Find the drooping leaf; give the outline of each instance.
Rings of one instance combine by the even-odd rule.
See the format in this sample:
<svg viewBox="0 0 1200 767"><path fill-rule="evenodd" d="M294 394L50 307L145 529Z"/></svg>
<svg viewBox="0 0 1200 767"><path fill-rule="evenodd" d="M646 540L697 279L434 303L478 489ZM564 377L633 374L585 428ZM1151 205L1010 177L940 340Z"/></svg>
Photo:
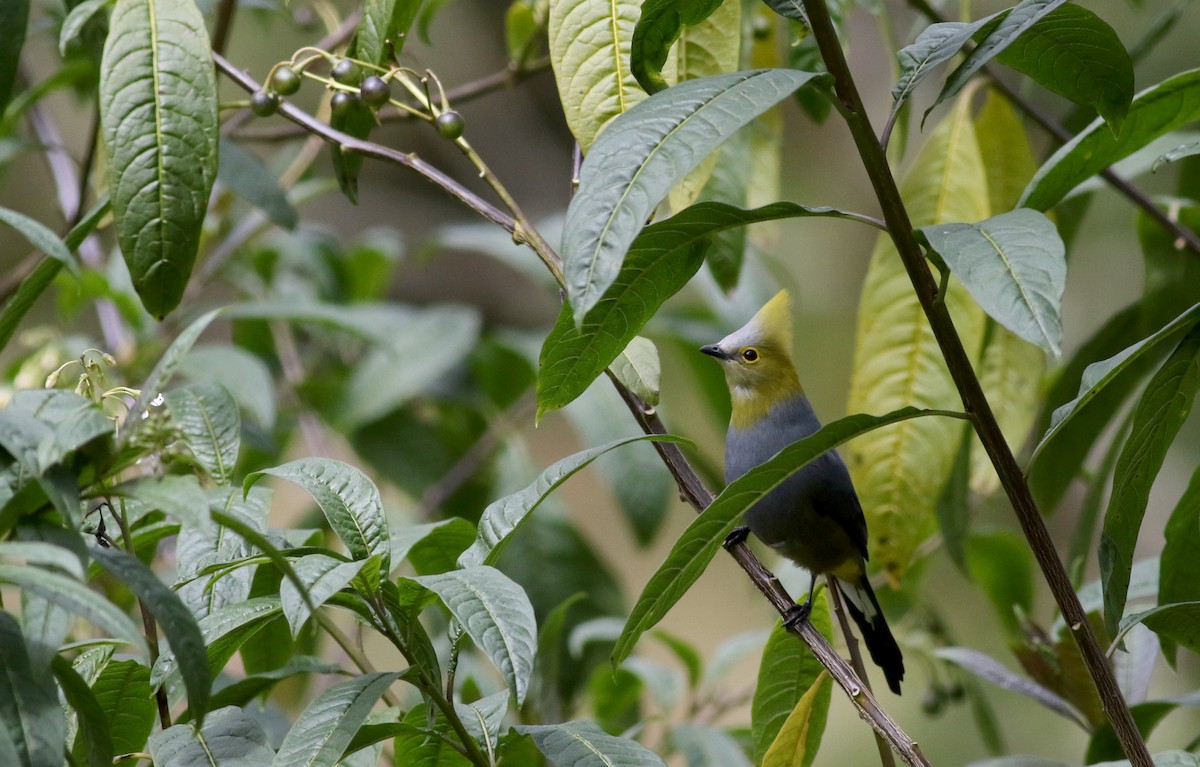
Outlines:
<svg viewBox="0 0 1200 767"><path fill-rule="evenodd" d="M1104 617L1110 633L1115 633L1124 611L1134 550L1148 503L1151 488L1164 461L1166 453L1188 416L1200 385L1200 330L1193 328L1151 380L1134 410L1131 431L1116 465L1112 491L1099 542L1098 554L1105 594Z"/></svg>
<svg viewBox="0 0 1200 767"><path fill-rule="evenodd" d="M1159 156L1152 164L1151 170L1156 173L1163 164L1174 162L1193 156L1200 153L1200 141L1191 142L1183 144Z"/></svg>
<svg viewBox="0 0 1200 767"><path fill-rule="evenodd" d="M900 74L898 82L892 87L891 94L894 101L893 112L897 111L922 81L938 66L953 58L976 33L996 18L995 14L972 22L943 22L931 24L921 32L913 43L900 49L897 54Z"/></svg>
<svg viewBox="0 0 1200 767"><path fill-rule="evenodd" d="M1158 605L1200 600L1200 558L1194 555L1200 548L1200 467L1192 475L1190 482L1173 510L1164 530L1165 543L1162 550L1158 594ZM1168 637L1160 636L1160 641L1165 657L1173 664L1175 657L1175 644Z"/></svg>
<svg viewBox="0 0 1200 767"><path fill-rule="evenodd" d="M477 566L412 579L435 593L476 644L492 661L504 677L518 704L522 704L528 690L537 645L536 622L529 599L522 588L496 569L486 566Z"/></svg>
<svg viewBox="0 0 1200 767"><path fill-rule="evenodd" d="M184 443L212 481L222 485L230 484L240 445L241 422L237 406L227 389L219 383L206 383L168 391L163 398L174 423L181 431Z"/></svg>
<svg viewBox="0 0 1200 767"><path fill-rule="evenodd" d="M66 58L71 45L80 35L86 27L88 23L96 14L112 5L111 0L83 0L70 9L63 21L58 42L58 47L60 55Z"/></svg>
<svg viewBox="0 0 1200 767"><path fill-rule="evenodd" d="M113 742L109 732L109 722L87 682L72 666L71 662L61 655L55 655L51 665L60 690L76 721L74 744L71 753L75 763L92 767L111 767L114 753Z"/></svg>
<svg viewBox="0 0 1200 767"><path fill-rule="evenodd" d="M661 365L657 349L652 341L642 336L635 336L611 365L612 374L622 385L649 407L658 407L660 393Z"/></svg>
<svg viewBox="0 0 1200 767"><path fill-rule="evenodd" d="M358 205L358 180L365 157L359 153L345 151L341 144L332 144L330 148L330 156L335 178L344 196L353 204ZM330 119L330 127L354 138L367 139L376 124L374 113L364 104L356 100L346 112L332 115Z"/></svg>
<svg viewBox="0 0 1200 767"><path fill-rule="evenodd" d="M219 163L217 179L242 199L260 209L275 225L288 230L294 230L298 222L298 215L278 181L264 163L254 154L244 149L234 141L222 139L219 144Z"/></svg>
<svg viewBox="0 0 1200 767"><path fill-rule="evenodd" d="M998 687L1020 694L1073 721L1081 722L1080 715L1071 704L1050 690L1009 670L991 657L973 649L961 647L943 647L933 651L936 656L961 667Z"/></svg>
<svg viewBox="0 0 1200 767"><path fill-rule="evenodd" d="M264 475L276 476L301 486L314 498L332 528L343 541L353 558L361 560L374 556L380 556L382 573L390 571L390 549L388 525L378 490L370 478L349 464L326 458L305 458L253 473L247 476L243 487L247 490Z"/></svg>
<svg viewBox="0 0 1200 767"><path fill-rule="evenodd" d="M268 737L259 721L238 707L227 707L213 712L198 731L189 724L176 724L151 736L148 744L151 757L157 767L215 767L219 765L235 765L239 767L271 767L275 755L270 747Z"/></svg>
<svg viewBox="0 0 1200 767"><path fill-rule="evenodd" d="M805 692L787 718L774 741L763 756L762 767L802 767L810 764L815 757L827 711L831 682L827 672L822 671L813 685ZM825 711L820 710L822 697L825 704Z"/></svg>
<svg viewBox="0 0 1200 767"><path fill-rule="evenodd" d="M1045 211L1054 206L1076 186L1115 162L1126 157L1152 140L1200 118L1200 68L1177 74L1139 93L1132 101L1119 135L1115 137L1102 118L1097 118L1044 162L1025 190L1018 205Z"/></svg>
<svg viewBox="0 0 1200 767"><path fill-rule="evenodd" d="M200 231L218 164L217 86L205 21L192 0L119 0L113 11L101 66L99 103L104 142L109 156L109 180L118 240L139 298L151 314L160 318L175 308L182 298L199 247Z"/></svg>
<svg viewBox="0 0 1200 767"><path fill-rule="evenodd" d="M357 29L356 44L356 58L375 64L385 64L389 59L388 52L398 58L423 0L365 0L362 18Z"/></svg>
<svg viewBox="0 0 1200 767"><path fill-rule="evenodd" d="M0 565L0 582L15 586L48 600L87 620L114 637L145 651L145 639L140 630L124 612L105 599L97 598L96 594L77 580L46 569L12 565Z"/></svg>
<svg viewBox="0 0 1200 767"><path fill-rule="evenodd" d="M616 764L625 767L666 767L661 758L636 741L608 734L592 722L579 720L560 724L542 725L517 725L516 730L532 737L540 752L557 767L611 767Z"/></svg>
<svg viewBox="0 0 1200 767"><path fill-rule="evenodd" d="M203 721L211 689L208 660L204 639L194 617L178 596L138 559L117 549L97 548L91 554L106 570L134 593L160 626L171 649L187 689L189 706L198 724Z"/></svg>
<svg viewBox="0 0 1200 767"><path fill-rule="evenodd" d="M1200 600L1156 606L1150 609L1121 618L1119 631L1115 634L1114 643L1119 642L1134 625L1143 624L1160 636L1168 639L1174 644L1182 647L1194 653L1200 653Z"/></svg>
<svg viewBox="0 0 1200 767"><path fill-rule="evenodd" d="M847 408L849 412L881 413L907 406L934 408L956 408L961 400L908 276L890 238L881 236L871 257L859 306L854 365ZM954 464L963 432L959 424L938 419L905 422L857 441L848 448L847 462L867 519L871 561L896 578L903 576L918 546L933 529L936 502ZM969 99L962 99L925 141L900 185L913 225L985 220L990 215L986 170L971 120ZM945 299L967 354L975 361L981 352L985 316L959 282L951 279Z"/></svg>
<svg viewBox="0 0 1200 767"><path fill-rule="evenodd" d="M654 96L617 118L592 147L580 171L580 187L568 208L562 249L567 290L578 326L617 278L624 255L657 205L684 176L738 129L806 83L827 80L829 76L781 69L748 71L687 81Z"/></svg>
<svg viewBox="0 0 1200 767"><path fill-rule="evenodd" d="M1025 74L1047 88L1080 105L1091 107L1108 123L1113 134L1118 134L1134 93L1134 74L1131 60L1115 31L1095 13L1081 6L1069 3L1057 7L1040 19L997 56L998 62Z"/></svg>
<svg viewBox="0 0 1200 767"><path fill-rule="evenodd" d="M1066 279L1065 248L1053 223L1041 213L1022 208L972 224L936 224L923 227L918 231L927 243L945 262L984 310L995 320L1025 340L1039 345L1057 357L1061 352L1061 301Z"/></svg>
<svg viewBox="0 0 1200 767"><path fill-rule="evenodd" d="M826 425L809 437L795 442L727 486L707 508L697 516L675 543L666 558L646 585L631 611L612 654L614 668L627 658L642 634L657 624L700 576L747 509L801 468L828 450L869 431L886 425L924 416L959 416L949 411L922 410L909 407L882 416L852 415Z"/></svg>
<svg viewBox="0 0 1200 767"><path fill-rule="evenodd" d="M571 306L565 305L543 346L539 363L538 388L539 414L565 406L579 396L612 363L666 300L680 290L699 269L712 236L752 223L795 217L812 216L864 220L861 216L834 208L779 202L749 211L719 202L702 202L691 206L668 219L645 227L631 244L614 281L577 328Z"/></svg>
<svg viewBox="0 0 1200 767"><path fill-rule="evenodd" d="M779 736L789 717L806 694L817 687L824 668L807 647L777 622L763 651L751 709L751 724L755 764L765 764L764 759ZM806 737L812 747L805 749L805 756L797 767L811 765L823 733L830 698L828 684L809 705L809 725ZM832 623L825 590L814 598L813 609L809 618L827 639L832 639Z"/></svg>
<svg viewBox="0 0 1200 767"><path fill-rule="evenodd" d="M162 392L163 388L175 373L184 358L203 332L222 310L214 309L193 320L170 344L143 383L140 395L125 420L125 438L132 436L130 432L135 431L142 419L141 415Z"/></svg>
<svg viewBox="0 0 1200 767"><path fill-rule="evenodd" d="M679 38L685 27L695 26L708 18L722 5L722 0L647 0L643 5L630 42L630 68L639 85L649 95L666 89L668 84L661 74L671 48Z"/></svg>
<svg viewBox="0 0 1200 767"><path fill-rule="evenodd" d="M60 767L63 761L63 748L66 732L66 722L57 697L53 676L47 673L34 675L30 666L25 639L16 620L6 612L0 612L0 741L7 739L11 747L10 757L15 757L13 764L32 767ZM0 745L0 756L9 750Z"/></svg>
<svg viewBox="0 0 1200 767"><path fill-rule="evenodd" d="M72 271L78 271L77 262L61 239L53 231L37 220L9 208L0 207L0 221L19 232L31 246L62 263ZM4 25L0 17L0 28ZM0 39L4 30L0 29ZM0 98L1 105L4 99Z"/></svg>
<svg viewBox="0 0 1200 767"><path fill-rule="evenodd" d="M301 713L281 744L273 762L274 767L334 767L340 760L346 748L379 699L401 674L373 672L336 684L316 697Z"/></svg>
<svg viewBox="0 0 1200 767"><path fill-rule="evenodd" d="M601 446L579 452L560 460L546 469L533 483L520 491L495 501L484 510L479 522L477 540L458 559L459 567L469 568L494 563L499 559L506 540L537 507L560 485L577 472L608 451L638 441L655 441L678 442L679 438L667 435L641 435L616 440Z"/></svg>

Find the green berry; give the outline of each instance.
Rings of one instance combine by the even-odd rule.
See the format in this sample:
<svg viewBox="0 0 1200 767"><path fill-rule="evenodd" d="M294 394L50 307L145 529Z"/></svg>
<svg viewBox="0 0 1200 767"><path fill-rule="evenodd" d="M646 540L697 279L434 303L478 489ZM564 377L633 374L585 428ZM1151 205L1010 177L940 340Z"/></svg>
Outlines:
<svg viewBox="0 0 1200 767"><path fill-rule="evenodd" d="M271 86L276 93L285 96L289 96L294 94L301 88L302 78L292 67L284 65L276 69L272 75L271 80Z"/></svg>
<svg viewBox="0 0 1200 767"><path fill-rule="evenodd" d="M378 76L373 75L366 78L362 83L360 87L360 94L363 101L368 105L374 108L378 108L388 103L391 96L391 92L389 84Z"/></svg>
<svg viewBox="0 0 1200 767"><path fill-rule="evenodd" d="M465 128L465 121L461 114L455 111L447 111L437 117L435 123L438 131L441 136L450 140L455 140L462 136Z"/></svg>
<svg viewBox="0 0 1200 767"><path fill-rule="evenodd" d="M345 85L357 85L361 78L361 70L357 63L349 59L342 59L332 68L331 75L334 80Z"/></svg>
<svg viewBox="0 0 1200 767"><path fill-rule="evenodd" d="M338 117L346 117L350 115L358 105L359 99L356 94L346 91L336 91L331 98L331 108L332 114Z"/></svg>
<svg viewBox="0 0 1200 767"><path fill-rule="evenodd" d="M273 115L278 111L280 104L279 98L275 93L259 90L253 94L250 100L250 108L253 113L259 117L267 117Z"/></svg>

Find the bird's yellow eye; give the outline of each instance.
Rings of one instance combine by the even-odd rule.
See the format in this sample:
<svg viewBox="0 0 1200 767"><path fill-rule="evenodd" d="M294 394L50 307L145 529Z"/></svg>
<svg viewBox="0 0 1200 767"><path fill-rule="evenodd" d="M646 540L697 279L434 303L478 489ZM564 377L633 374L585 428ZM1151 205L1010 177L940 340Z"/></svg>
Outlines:
<svg viewBox="0 0 1200 767"><path fill-rule="evenodd" d="M752 347L748 347L742 350L741 355L744 361L748 363L754 363L759 360L760 356L757 350Z"/></svg>

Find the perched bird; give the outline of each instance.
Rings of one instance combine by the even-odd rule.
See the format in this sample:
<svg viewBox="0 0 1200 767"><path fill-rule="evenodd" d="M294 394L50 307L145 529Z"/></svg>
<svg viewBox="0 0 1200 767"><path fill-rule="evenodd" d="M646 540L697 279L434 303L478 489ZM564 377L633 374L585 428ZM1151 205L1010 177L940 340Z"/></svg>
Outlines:
<svg viewBox="0 0 1200 767"><path fill-rule="evenodd" d="M865 518L844 461L832 450L803 467L748 510L745 517L748 529L772 548L812 573L807 601L786 618L791 624L805 620L809 614L817 575L824 574L830 587L840 589L874 662L883 670L890 689L899 695L904 669L902 654L888 626L866 576L867 530ZM726 441L725 481L734 481L787 446L816 432L821 426L799 382L792 360L792 325L789 294L781 290L741 329L700 350L722 362L732 402L732 413ZM746 527L738 529L744 539Z"/></svg>

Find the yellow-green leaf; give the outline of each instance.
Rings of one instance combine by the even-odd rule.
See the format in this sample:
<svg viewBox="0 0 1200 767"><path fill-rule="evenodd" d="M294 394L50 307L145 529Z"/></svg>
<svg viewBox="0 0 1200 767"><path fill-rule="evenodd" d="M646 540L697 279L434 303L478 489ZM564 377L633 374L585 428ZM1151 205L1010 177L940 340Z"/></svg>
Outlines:
<svg viewBox="0 0 1200 767"><path fill-rule="evenodd" d="M784 724L775 740L765 754L762 763L762 767L803 767L811 762L807 755L810 748L814 748L819 744L810 743L809 736L817 701L823 692L828 698L830 683L829 673L824 670L806 693L802 696Z"/></svg>
<svg viewBox="0 0 1200 767"><path fill-rule="evenodd" d="M892 241L882 235L873 252L860 303L855 358L848 408L851 413L885 413L903 406L949 409L960 406L959 396ZM854 442L848 450L849 466L869 524L871 559L894 579L903 576L917 548L933 529L936 501L951 470L963 433L958 424L946 421L917 424L908 421L882 429ZM970 115L969 93L930 135L900 186L913 226L982 220L990 216L985 167ZM951 280L946 300L965 347L974 360L980 352L985 316L960 284Z"/></svg>

